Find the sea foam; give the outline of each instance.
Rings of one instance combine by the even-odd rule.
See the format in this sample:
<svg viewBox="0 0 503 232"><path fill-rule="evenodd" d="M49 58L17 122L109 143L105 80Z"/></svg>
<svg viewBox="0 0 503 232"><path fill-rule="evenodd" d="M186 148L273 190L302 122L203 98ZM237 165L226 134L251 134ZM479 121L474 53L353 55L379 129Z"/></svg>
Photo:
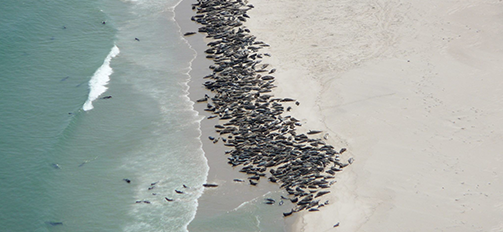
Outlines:
<svg viewBox="0 0 503 232"><path fill-rule="evenodd" d="M82 108L84 111L88 111L94 108L92 102L95 100L108 89L106 85L107 85L110 79L110 75L113 73L113 69L110 67L110 63L111 59L118 55L120 52L119 48L115 44L105 59L103 63L95 72L91 78L89 82L89 88L90 90L87 101L84 104Z"/></svg>

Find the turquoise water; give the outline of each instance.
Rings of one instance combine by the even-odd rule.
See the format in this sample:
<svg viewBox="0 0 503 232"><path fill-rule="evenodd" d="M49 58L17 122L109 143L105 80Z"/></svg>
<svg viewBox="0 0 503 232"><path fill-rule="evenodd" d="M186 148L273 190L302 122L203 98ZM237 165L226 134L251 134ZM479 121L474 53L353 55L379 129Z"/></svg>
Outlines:
<svg viewBox="0 0 503 232"><path fill-rule="evenodd" d="M285 222L280 214L287 208L265 205L262 198L269 197L279 199L281 191L270 192L250 199L244 199L241 205L232 210L215 215L199 217L188 226L194 217L209 168L200 141L200 122L202 118L193 108L193 104L187 96L191 63L196 53L183 38L174 17L174 8L180 0L70 0L4 0L0 10L0 231L187 231L187 227L195 231L285 231ZM173 190L183 190L186 194L178 194ZM175 201L166 202L165 196Z"/></svg>
<svg viewBox="0 0 503 232"><path fill-rule="evenodd" d="M194 53L180 36L178 27L173 19L173 8L179 1L130 1L108 0L82 1L28 1L6 0L0 9L0 148L0 231L183 231L194 216L202 188L194 188L205 182L208 167L200 143L199 117L187 95L188 72ZM93 108L83 106L86 101L91 100L92 91L101 88L102 94L98 97L113 96L109 99L95 99L92 103ZM190 187L183 196L175 196L174 189L181 189L183 184ZM163 197L177 198L168 205ZM131 184L125 183L124 178L131 179ZM139 200L151 203L134 203Z"/></svg>

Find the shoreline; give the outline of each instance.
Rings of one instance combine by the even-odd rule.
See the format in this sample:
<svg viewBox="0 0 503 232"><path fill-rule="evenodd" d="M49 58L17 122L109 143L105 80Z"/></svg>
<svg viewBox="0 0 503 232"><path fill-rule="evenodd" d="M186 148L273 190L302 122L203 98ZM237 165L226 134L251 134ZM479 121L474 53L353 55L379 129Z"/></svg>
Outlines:
<svg viewBox="0 0 503 232"><path fill-rule="evenodd" d="M221 142L212 145L211 141L206 139L209 136L215 136L215 130L212 126L218 123L215 119L211 120L204 119L201 124L203 147L210 167L210 171L208 175L208 183L215 183L219 185L218 188L205 191L199 200L199 207L195 218L196 223L198 217L209 217L217 212L229 212L238 208L245 199L257 199L264 196L271 191L282 191L279 185L267 181L263 181L259 185L252 187L242 183L233 183L229 176L239 177L241 179L246 180L249 175L244 174L237 172L236 168L242 168L239 166L234 168L227 164L228 159L226 159L225 150ZM204 49L209 48L205 45L210 41L202 37L201 33L196 33L196 35L192 35L185 38L197 52L196 58L193 62L190 74L191 78L189 85L191 87L189 97L195 102L206 94L213 96L209 91L205 90L202 86L203 80L198 78L206 75L211 72L207 67L215 64L209 59L204 58ZM200 26L194 22L178 17L181 15L188 15L191 11L195 16L195 12L190 10L190 3L182 1L175 10L177 16L176 19L182 29L182 35L186 32L196 32ZM292 216L287 217L283 220L284 225L283 230L288 231L292 231L301 213L296 213ZM325 144L324 140L329 136L327 133L316 135L310 135L311 138L318 143ZM207 104L196 103L194 106L198 112L206 117L210 115L205 112L203 107ZM317 201L310 205L307 205L309 209L314 206L321 207L325 205L328 201L323 200L324 204ZM291 212L300 211L306 208L300 201L298 206L292 208ZM306 127L297 127L298 132L303 133L311 134L311 130L308 131ZM194 225L192 222L189 226L191 231L196 231L203 225ZM286 104L288 107L287 111L295 112L295 104ZM294 198L299 193L307 190L307 185L305 186L301 185L305 190L297 189ZM342 168L347 164L338 163L339 154L334 162ZM330 148L327 152L331 150L331 155L339 153ZM322 125L313 124L319 127L310 126L310 129L318 128ZM319 190L311 191L311 200L314 194ZM227 202L224 206L215 203L218 202ZM321 191L320 196L330 191ZM271 93L277 98L276 90ZM321 183L329 183L322 178ZM307 120L303 120L302 124L310 122ZM275 68L273 66L270 73L274 72ZM290 184L286 181L288 191ZM195 24L190 26L184 25L190 23ZM261 59L267 61L264 55ZM234 196L229 198L229 192ZM290 115L285 112L281 115ZM245 29L248 23L244 23ZM296 102L297 107L300 104ZM319 199L325 199L325 197Z"/></svg>

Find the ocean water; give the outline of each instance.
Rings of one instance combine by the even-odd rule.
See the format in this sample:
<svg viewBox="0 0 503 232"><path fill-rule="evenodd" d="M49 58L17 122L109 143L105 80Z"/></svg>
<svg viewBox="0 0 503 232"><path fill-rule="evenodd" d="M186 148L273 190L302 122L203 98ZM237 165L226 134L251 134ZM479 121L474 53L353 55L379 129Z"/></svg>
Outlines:
<svg viewBox="0 0 503 232"><path fill-rule="evenodd" d="M193 108L193 103L187 98L190 65L195 53L181 36L178 26L173 18L173 10L180 0L91 0L87 1L69 0L4 0L0 10L0 231L186 231L187 224L193 219L197 208L197 200L203 191L200 185L206 181L208 166L201 147L199 123L202 118ZM176 194L174 189L183 190L186 194ZM165 197L172 198L174 202L166 202Z"/></svg>

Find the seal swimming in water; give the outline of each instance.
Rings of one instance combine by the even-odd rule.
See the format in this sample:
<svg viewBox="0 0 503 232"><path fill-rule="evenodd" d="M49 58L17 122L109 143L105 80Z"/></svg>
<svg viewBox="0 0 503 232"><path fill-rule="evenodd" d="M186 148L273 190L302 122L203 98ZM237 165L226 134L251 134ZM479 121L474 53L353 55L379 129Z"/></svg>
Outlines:
<svg viewBox="0 0 503 232"><path fill-rule="evenodd" d="M63 222L59 222L47 221L49 222L45 222L49 225L54 226L63 225Z"/></svg>

